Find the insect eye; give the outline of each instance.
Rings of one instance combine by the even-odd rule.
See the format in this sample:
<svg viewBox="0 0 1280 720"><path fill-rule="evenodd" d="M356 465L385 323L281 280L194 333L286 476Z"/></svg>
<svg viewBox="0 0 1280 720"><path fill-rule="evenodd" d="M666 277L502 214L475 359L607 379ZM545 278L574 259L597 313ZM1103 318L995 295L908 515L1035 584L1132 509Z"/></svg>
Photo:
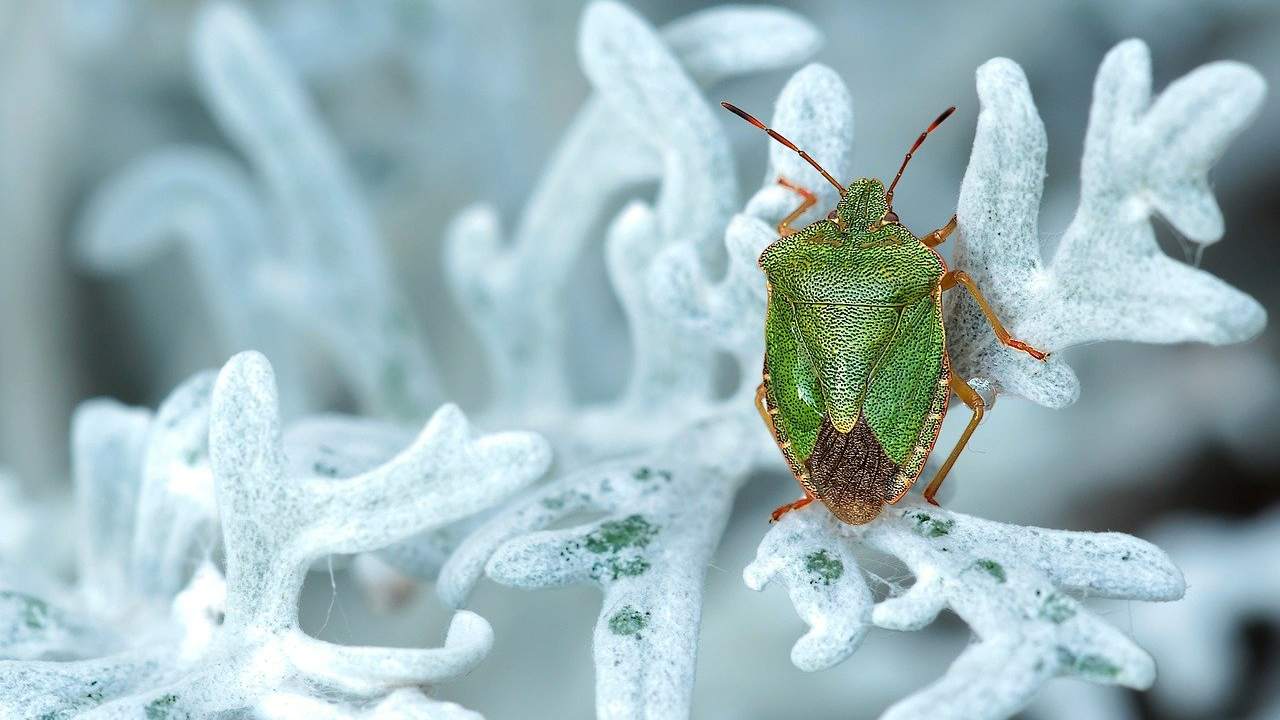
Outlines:
<svg viewBox="0 0 1280 720"><path fill-rule="evenodd" d="M879 220L869 225L867 229L870 233L892 224L900 224L900 220L894 211L890 210Z"/></svg>

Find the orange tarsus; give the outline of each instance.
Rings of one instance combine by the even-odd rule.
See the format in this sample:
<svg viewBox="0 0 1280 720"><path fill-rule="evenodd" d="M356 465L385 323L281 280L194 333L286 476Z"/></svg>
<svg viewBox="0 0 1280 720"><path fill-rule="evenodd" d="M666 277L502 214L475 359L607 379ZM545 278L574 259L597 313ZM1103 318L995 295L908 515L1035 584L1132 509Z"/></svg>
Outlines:
<svg viewBox="0 0 1280 720"><path fill-rule="evenodd" d="M815 160L806 152L798 147L783 135L770 128L761 121L745 111L726 101L722 101L721 106L766 133L773 139L796 153L814 168L843 195L845 188L833 177Z"/></svg>
<svg viewBox="0 0 1280 720"><path fill-rule="evenodd" d="M891 214L895 189L915 151L922 145L929 134L935 130L956 110L956 106L951 106L940 114L919 136L906 154L895 176L886 193L886 203Z"/></svg>

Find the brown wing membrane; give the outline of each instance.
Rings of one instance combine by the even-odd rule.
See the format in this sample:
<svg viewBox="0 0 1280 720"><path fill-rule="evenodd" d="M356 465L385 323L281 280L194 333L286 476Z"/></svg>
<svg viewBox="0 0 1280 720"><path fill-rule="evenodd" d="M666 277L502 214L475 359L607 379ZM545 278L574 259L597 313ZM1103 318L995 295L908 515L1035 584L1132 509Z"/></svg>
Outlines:
<svg viewBox="0 0 1280 720"><path fill-rule="evenodd" d="M829 418L824 416L813 451L807 460L811 481L818 497L840 520L853 524L861 524L872 521L879 513L884 504L888 489L892 487L900 466L892 461L874 435L864 417L860 417L850 433L841 433L832 424Z"/></svg>

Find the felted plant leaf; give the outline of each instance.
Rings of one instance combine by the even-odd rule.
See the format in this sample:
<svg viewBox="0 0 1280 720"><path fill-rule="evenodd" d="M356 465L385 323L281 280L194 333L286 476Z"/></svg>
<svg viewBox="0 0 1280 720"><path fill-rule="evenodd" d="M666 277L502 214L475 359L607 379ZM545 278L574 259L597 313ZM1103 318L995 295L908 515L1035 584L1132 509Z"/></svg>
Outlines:
<svg viewBox="0 0 1280 720"><path fill-rule="evenodd" d="M594 234L618 192L635 184L663 178L656 209L665 242L687 241L699 245L699 254L715 255L714 243L735 200L726 144L717 129L711 109L695 88L740 75L771 70L798 62L815 52L820 39L813 27L791 13L773 8L721 8L703 11L678 21L659 34L617 2L596 2L584 16L580 49L586 73L598 92L580 111L527 203L511 240L504 244L496 213L484 207L471 208L456 219L446 236L448 276L460 306L485 343L494 377L494 394L505 415L522 410L534 415L563 408L569 399L561 350L565 331L557 305L578 256ZM769 51L760 52L761 37L768 37Z"/></svg>
<svg viewBox="0 0 1280 720"><path fill-rule="evenodd" d="M218 153L192 148L173 149L142 160L109 184L95 200L80 241L82 255L92 266L114 272L141 261L166 239L183 238L191 249L197 274L232 347L257 347L299 375L305 336L319 337L363 404L376 414L419 422L439 398L426 345L397 291L373 221L338 152L294 74L278 58L249 16L233 5L217 3L197 15L192 55L198 87L223 129L251 160L256 174L252 181Z"/></svg>
<svg viewBox="0 0 1280 720"><path fill-rule="evenodd" d="M774 224L800 204L801 197L776 182L781 177L815 192L821 201L797 222L815 219L835 204L835 191L808 164L786 148L771 146L764 186L749 200L744 213L732 217L725 236L730 261L724 278L711 280L692 248L678 244L664 250L647 273L653 306L674 324L700 336L713 338L739 359L743 373L756 375L763 353L764 281L756 261L763 249L778 237ZM801 147L809 148L837 178L849 176L854 115L848 91L832 69L813 63L793 75L778 97L771 125ZM748 393L754 391L754 384L743 383Z"/></svg>
<svg viewBox="0 0 1280 720"><path fill-rule="evenodd" d="M461 607L482 573L503 584L524 588L541 588L589 582L601 588L605 596L594 634L597 716L607 718L684 716L690 705L705 571L725 525L732 500L750 465L734 454L735 439L743 430L739 421L722 418L691 427L668 446L625 459L585 467L535 491L500 513L465 540L441 572L436 590L450 607ZM566 529L547 530L553 523L585 513L604 515L600 519Z"/></svg>
<svg viewBox="0 0 1280 720"><path fill-rule="evenodd" d="M903 630L921 629L948 607L968 622L978 637L941 680L892 707L885 717L1007 718L1026 705L1044 683L1060 674L1144 689L1154 680L1154 664L1146 653L1077 602L1077 596L1164 600L1181 597L1182 576L1156 548L1128 536L1040 530L980 521L906 500L863 527L840 524L818 505L788 514L767 536L744 578L758 590L775 576L786 583L797 611L812 629L793 649L793 663L806 671L826 668L852 654L871 625ZM1086 160L1085 202L1050 266L1041 268L1035 227L1043 169L1043 133L1019 69L1008 61L992 61L978 73L984 108L960 208L961 229L970 233L955 259L988 294L1014 335L1036 344L1041 338L1018 323L1048 318L1064 327L1086 312L1082 333L1110 312L1124 314L1130 260L1169 277L1191 278L1160 295L1150 286L1134 302L1154 308L1172 293L1185 293L1143 315L1149 334L1070 336L1077 340L1123 337L1144 340L1240 340L1257 330L1264 318L1256 303L1208 275L1158 254L1144 204L1153 167L1199 179L1243 119L1223 109L1236 103L1246 111L1256 105L1261 89L1252 71L1229 63L1196 73L1169 90L1144 119L1146 91L1099 92ZM947 306L960 316L948 326L949 351L962 375L998 379L985 390L1018 392L1051 405L1067 399L1061 364L1040 365L996 343L988 322L962 299ZM732 323L734 313L719 311L735 278L749 278L747 253L718 285L691 271L691 258L669 250L659 262L670 259L676 281L653 279L655 292L701 329ZM916 577L914 586L875 604L858 565L858 546L899 557ZM1126 194L1127 223L1086 232L1096 204L1116 193ZM796 199L765 190L749 206L771 221L797 205ZM1132 43L1118 48L1103 70L1100 88L1106 87L1118 64L1146 51ZM1192 211L1184 219L1203 238L1222 232L1209 211ZM1189 95L1209 108L1182 127L1169 119ZM1162 184L1161 193L1189 193L1179 203L1191 203L1204 182ZM781 126L784 113L773 124L803 147L817 147L821 140ZM1113 146L1100 128L1118 128L1131 134ZM1098 233L1111 233L1109 244L1095 241ZM1009 375L1012 366L1037 374ZM1092 285L1073 296L1065 288ZM829 165L842 157L835 147Z"/></svg>
<svg viewBox="0 0 1280 720"><path fill-rule="evenodd" d="M296 477L285 457L274 374L263 356L245 352L231 359L219 374L208 405L208 447L225 550L226 580L210 564L202 567L172 602L173 630L152 635L143 632L125 649L97 658L68 662L0 661L0 711L59 717L185 717L244 711L281 694L323 698L350 711L404 688L454 680L478 663L492 645L492 631L481 617L465 611L455 614L443 647L427 649L338 646L309 637L298 626L297 600L306 571L316 559L332 554L370 551L436 528L493 504L541 475L551 458L541 438L524 432L473 437L462 414L450 405L439 410L418 436L390 460L350 477L335 479L308 466ZM170 417L177 409L160 411L158 418Z"/></svg>
<svg viewBox="0 0 1280 720"><path fill-rule="evenodd" d="M1163 255L1156 242L1150 215L1160 213L1189 241L1205 246L1223 236L1223 222L1206 180L1209 167L1258 110L1266 85L1254 69L1231 61L1207 64L1171 84L1157 99L1151 100L1150 55L1142 41L1128 40L1109 52L1098 73L1081 171L1081 198L1077 213L1056 248L1046 260L1037 228L1047 140L1021 68L1009 60L993 59L978 70L978 93L982 106L971 160L961 188L953 265L970 273L1013 335L1053 353L1082 343L1117 339L1165 343L1195 341L1223 344L1247 340L1262 330L1267 314L1256 301L1206 272ZM948 293L948 327L953 365L965 378L976 378L989 393L1013 393L1054 408L1068 405L1079 396L1078 380L1059 355L1044 364L999 345L976 305L962 292Z"/></svg>
<svg viewBox="0 0 1280 720"><path fill-rule="evenodd" d="M675 248L696 268L713 256L710 239L723 236L735 193L725 142L710 106L687 76L705 77L706 73L683 68L655 32L631 12L614 3L596 3L586 12L580 44L587 73L609 110L610 131L663 160L653 168L662 181L654 207L633 203L617 216L606 237L606 256L611 282L623 306L636 353L629 383L618 401L580 410L571 428L553 430L567 474L479 526L442 568L436 589L448 605L460 607L482 574L517 587L544 587L578 582L598 584L605 594L593 641L597 673L597 714L602 717L671 717L689 713L704 570L723 530L732 499L756 454L742 451L735 438L754 432L756 419L749 403L715 400L708 382L709 359L714 349L740 347L746 333L729 323L695 329L691 317L675 321L651 283L656 259ZM736 264L768 235L748 217L732 223L725 240ZM496 222L475 214L460 223L452 247L475 249L475 229L486 228L479 247L496 247ZM509 366L521 378L540 377L558 361L523 358ZM552 523L583 513L604 513L600 519L565 530L546 530ZM510 266L520 276L511 287L522 287L538 276L524 263ZM613 189L603 182L617 168L593 176L592 193ZM517 305L501 304L502 312L531 312L524 293ZM753 293L746 278L733 277L733 293ZM778 15L745 11L738 17L753 22ZM655 413L681 419L677 425L650 422ZM548 399L548 389L522 379L521 384ZM511 317L500 325L510 342ZM485 278L493 277L492 263L485 261ZM468 277L465 268L455 268L455 276ZM721 32L726 43L738 36Z"/></svg>
<svg viewBox="0 0 1280 720"><path fill-rule="evenodd" d="M767 533L754 562L743 571L747 585L758 591L775 578L786 584L798 611L812 629L793 649L793 662L803 670L819 670L843 661L856 650L869 626L906 631L924 629L943 609L950 609L971 627L976 637L939 680L895 704L881 717L899 719L937 716L973 719L1011 717L1027 704L1046 681L1062 675L1145 690L1155 679L1155 664L1147 653L1080 603L1080 597L1165 601L1181 598L1185 587L1182 575L1163 552L1151 544L1124 534L1075 532L1006 525L954 513L913 499L886 509L875 522L857 526L840 523L819 503L788 513ZM914 583L874 605L856 561L858 546L899 558L914 577Z"/></svg>

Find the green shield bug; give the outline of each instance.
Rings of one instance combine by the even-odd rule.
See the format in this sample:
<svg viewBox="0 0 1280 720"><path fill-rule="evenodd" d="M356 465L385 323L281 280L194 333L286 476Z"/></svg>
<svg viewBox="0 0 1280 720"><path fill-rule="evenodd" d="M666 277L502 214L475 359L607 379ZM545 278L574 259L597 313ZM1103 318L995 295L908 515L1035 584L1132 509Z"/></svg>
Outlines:
<svg viewBox="0 0 1280 720"><path fill-rule="evenodd" d="M984 414L984 400L970 385L949 370L941 293L960 285L974 298L1002 343L1044 361L1048 354L1010 337L972 279L962 271L950 271L935 249L957 227L954 215L946 225L920 238L909 232L893 210L894 190L914 152L956 108L945 110L912 144L887 191L879 178L859 178L845 188L804 151L748 113L726 102L721 105L801 156L840 192L840 202L827 217L796 230L789 225L816 202L816 195L782 177L778 181L804 198L798 207L778 224L779 237L762 252L758 262L766 277L768 294L763 380L756 393L756 404L806 497L774 510L773 520L818 498L843 522L859 524L874 520L885 504L897 502L917 481L933 448L953 393L973 411L967 427L923 495L935 504L935 494Z"/></svg>

